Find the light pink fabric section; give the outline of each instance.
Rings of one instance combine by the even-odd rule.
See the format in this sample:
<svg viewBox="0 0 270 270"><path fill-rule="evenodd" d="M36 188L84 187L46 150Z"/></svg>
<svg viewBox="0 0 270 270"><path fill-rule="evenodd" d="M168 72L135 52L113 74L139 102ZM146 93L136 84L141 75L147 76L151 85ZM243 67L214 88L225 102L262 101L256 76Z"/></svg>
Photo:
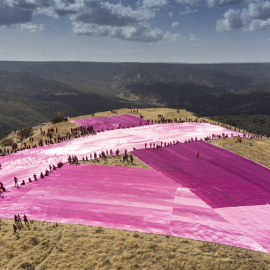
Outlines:
<svg viewBox="0 0 270 270"><path fill-rule="evenodd" d="M231 207L216 209L214 210L218 213L225 219L229 221L233 226L238 228L258 243L269 253L270 253L270 205L266 204L266 205L249 206L237 207Z"/></svg>
<svg viewBox="0 0 270 270"><path fill-rule="evenodd" d="M172 180L153 170L91 165L82 165L78 166L66 164L62 168L55 171L48 177L34 182L5 194L5 198L1 200L0 218L11 218L16 214L26 214L29 219L57 222L81 224L145 232L171 235L231 245L266 252L264 248L242 230L222 217L187 188L182 188Z"/></svg>

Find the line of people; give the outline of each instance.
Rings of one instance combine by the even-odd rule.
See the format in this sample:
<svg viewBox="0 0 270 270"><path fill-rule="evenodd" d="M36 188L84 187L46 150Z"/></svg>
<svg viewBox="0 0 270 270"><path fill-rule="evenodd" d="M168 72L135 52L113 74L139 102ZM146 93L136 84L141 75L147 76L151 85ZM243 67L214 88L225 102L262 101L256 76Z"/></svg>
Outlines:
<svg viewBox="0 0 270 270"><path fill-rule="evenodd" d="M56 168L60 168L64 165L63 164L62 162L58 162L56 167L55 165L49 165L49 169L50 170L46 169L44 175L42 171L40 174L40 179L42 179L46 176L49 176L50 172L53 172L51 171L58 169ZM19 188L18 178L16 177L14 177L14 181L15 187ZM37 181L38 179L36 174L34 173L33 177L34 181ZM26 184L25 180L21 180L23 181L19 184L22 186L26 185ZM33 180L29 177L28 180L29 183L32 183Z"/></svg>

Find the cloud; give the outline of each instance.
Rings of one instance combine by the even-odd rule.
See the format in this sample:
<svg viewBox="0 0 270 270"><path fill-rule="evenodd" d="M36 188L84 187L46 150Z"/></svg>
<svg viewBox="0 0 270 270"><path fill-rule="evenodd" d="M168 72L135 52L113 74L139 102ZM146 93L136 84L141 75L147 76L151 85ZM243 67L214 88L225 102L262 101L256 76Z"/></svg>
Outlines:
<svg viewBox="0 0 270 270"><path fill-rule="evenodd" d="M235 10L231 9L224 13L224 19L217 21L217 28L216 26L217 31L229 31L237 29L242 29L245 31L256 31L269 28L270 12L270 1L253 0L257 2L249 3L247 7L241 10Z"/></svg>
<svg viewBox="0 0 270 270"><path fill-rule="evenodd" d="M21 9L29 9L33 10L39 7L48 7L53 6L55 5L55 1L59 1L57 0L5 0L6 4L10 6L17 7Z"/></svg>
<svg viewBox="0 0 270 270"><path fill-rule="evenodd" d="M23 9L19 9L19 8L0 4L0 25L7 26L13 25L14 24L23 23L31 21L33 12L32 10Z"/></svg>
<svg viewBox="0 0 270 270"><path fill-rule="evenodd" d="M172 42L181 41L185 41L185 38L181 35L177 33L171 34L173 33L168 32L163 35L163 40L172 41Z"/></svg>
<svg viewBox="0 0 270 270"><path fill-rule="evenodd" d="M175 2L182 4L194 5L195 4L204 1L202 0L178 0Z"/></svg>
<svg viewBox="0 0 270 270"><path fill-rule="evenodd" d="M147 9L159 9L169 4L169 1L167 0L142 0L142 4L141 7Z"/></svg>
<svg viewBox="0 0 270 270"><path fill-rule="evenodd" d="M39 24L37 24L27 23L25 24L21 24L21 29L25 30L23 31L34 32L43 32L44 30L44 25L42 24L37 25Z"/></svg>
<svg viewBox="0 0 270 270"><path fill-rule="evenodd" d="M184 15L198 12L198 10L194 9L192 9L188 6L186 6L186 10L184 11L182 11L178 12L182 15Z"/></svg>
<svg viewBox="0 0 270 270"><path fill-rule="evenodd" d="M246 21L248 25L249 22L249 27L246 29L249 31L255 31L259 30L268 29L270 25L270 1L260 1L260 0L252 4L251 2L248 6L248 7L242 10L242 16Z"/></svg>
<svg viewBox="0 0 270 270"><path fill-rule="evenodd" d="M179 22L177 20L176 22L172 22L171 26L172 28L178 26L179 24Z"/></svg>
<svg viewBox="0 0 270 270"><path fill-rule="evenodd" d="M169 17L172 18L174 15L174 13L170 12L168 12Z"/></svg>
<svg viewBox="0 0 270 270"><path fill-rule="evenodd" d="M270 1L260 1L258 2L249 4L247 9L243 9L242 14L243 17L249 19L249 18L261 20L266 20L270 18Z"/></svg>
<svg viewBox="0 0 270 270"><path fill-rule="evenodd" d="M248 30L253 31L261 30L270 28L270 19L266 20L253 20L250 25Z"/></svg>
<svg viewBox="0 0 270 270"><path fill-rule="evenodd" d="M141 23L134 25L117 27L117 26L102 25L102 26L94 24L89 24L77 22L73 22L73 30L75 34L83 35L96 36L106 36L112 38L123 40L136 41L151 42L155 42L163 40L167 40L174 41L179 40L180 36L181 35L168 33L164 34L162 32L160 29L151 29L149 25L144 23Z"/></svg>
<svg viewBox="0 0 270 270"><path fill-rule="evenodd" d="M219 7L217 6L221 7L225 6L238 5L242 4L248 0L207 0L208 5L211 7Z"/></svg>
<svg viewBox="0 0 270 270"><path fill-rule="evenodd" d="M194 41L199 41L199 37L198 39L195 35L191 34L188 36L188 40L193 42Z"/></svg>
<svg viewBox="0 0 270 270"><path fill-rule="evenodd" d="M54 0L57 2L55 2L56 4L54 8L54 12L59 16L71 15L81 11L86 8L85 1L83 0Z"/></svg>
<svg viewBox="0 0 270 270"><path fill-rule="evenodd" d="M5 0L4 4L0 4L0 25L14 25L19 24L22 30L33 32L44 31L43 25L38 25L31 23L33 16L45 15L57 18L61 16L66 16L70 19L72 26L72 31L77 35L100 36L106 36L109 38L125 40L148 42L155 42L163 40L177 41L183 39L181 35L174 33L164 32L158 28L152 28L149 23L150 20L157 16L160 10L169 4L169 0L141 0L134 7L118 4L114 4L110 1L92 0ZM177 26L174 22L173 27Z"/></svg>
<svg viewBox="0 0 270 270"><path fill-rule="evenodd" d="M224 13L224 19L218 20L216 25L216 29L218 32L229 31L239 29L243 27L244 26L244 22L241 16L241 12L242 11L238 10L229 9L228 11Z"/></svg>
<svg viewBox="0 0 270 270"><path fill-rule="evenodd" d="M71 19L78 22L87 23L91 23L99 25L119 26L126 26L133 23L144 20L148 20L154 17L156 15L152 12L147 10L135 10L130 7L125 7L119 4L115 5L111 4L107 2L103 3L97 1L87 2L87 8L71 17Z"/></svg>
<svg viewBox="0 0 270 270"><path fill-rule="evenodd" d="M40 9L47 9L47 8L55 6L56 2L54 1L62 1L60 0L1 0L0 7L0 25L10 26L13 25L24 23L31 22L33 15Z"/></svg>
<svg viewBox="0 0 270 270"><path fill-rule="evenodd" d="M152 1L148 0L142 1L142 5L135 9L118 4L114 4L92 0L92 1L85 2L86 8L71 16L73 32L78 35L101 36L106 36L110 38L123 40L147 42L157 42L163 40L167 40L174 41L181 40L181 36L179 34L165 33L158 28L152 29L148 22L148 21L156 16L158 8L168 3L167 0Z"/></svg>

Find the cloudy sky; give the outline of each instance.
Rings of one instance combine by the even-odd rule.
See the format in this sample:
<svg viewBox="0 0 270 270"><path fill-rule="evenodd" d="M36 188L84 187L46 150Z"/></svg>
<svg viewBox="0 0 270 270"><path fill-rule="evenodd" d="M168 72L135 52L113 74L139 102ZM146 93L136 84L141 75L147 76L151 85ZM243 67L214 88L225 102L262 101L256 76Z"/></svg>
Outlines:
<svg viewBox="0 0 270 270"><path fill-rule="evenodd" d="M178 62L201 63L226 62L270 62L270 1L252 0L111 0L0 0L0 60L53 61L91 61L128 62Z"/></svg>

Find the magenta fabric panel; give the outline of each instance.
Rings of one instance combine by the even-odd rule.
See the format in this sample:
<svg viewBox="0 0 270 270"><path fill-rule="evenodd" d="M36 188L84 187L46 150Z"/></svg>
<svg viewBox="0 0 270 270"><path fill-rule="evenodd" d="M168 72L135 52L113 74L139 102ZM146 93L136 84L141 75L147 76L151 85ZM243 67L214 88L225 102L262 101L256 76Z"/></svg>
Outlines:
<svg viewBox="0 0 270 270"><path fill-rule="evenodd" d="M270 170L256 163L225 150L204 142L191 142L163 148L158 150L148 149L134 151L133 154L150 166L182 185L189 188L198 196L213 208L241 206L262 205L270 203ZM196 155L199 150L199 159Z"/></svg>
<svg viewBox="0 0 270 270"><path fill-rule="evenodd" d="M120 123L122 129L123 128L127 128L136 127L141 125L145 125L147 122L147 120L145 120L133 115L126 114L124 115L120 115L104 117L99 117L87 118L72 120L69 122L75 123L81 126L90 126L92 125L95 131L102 130L113 129L117 129Z"/></svg>

